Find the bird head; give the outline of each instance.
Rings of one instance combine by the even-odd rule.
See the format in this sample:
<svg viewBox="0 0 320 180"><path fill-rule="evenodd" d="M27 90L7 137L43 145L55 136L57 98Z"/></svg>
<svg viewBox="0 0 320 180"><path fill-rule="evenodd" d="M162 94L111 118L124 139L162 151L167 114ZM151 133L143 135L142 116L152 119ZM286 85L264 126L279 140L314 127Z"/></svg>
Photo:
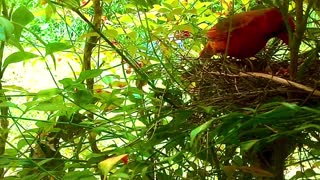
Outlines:
<svg viewBox="0 0 320 180"><path fill-rule="evenodd" d="M287 45L289 45L289 38L287 26L286 27L284 23L283 29L282 27L283 30L276 36L280 39ZM295 25L292 17L290 16L289 15L287 22L289 26L288 28L292 29L290 30L293 31L295 30Z"/></svg>

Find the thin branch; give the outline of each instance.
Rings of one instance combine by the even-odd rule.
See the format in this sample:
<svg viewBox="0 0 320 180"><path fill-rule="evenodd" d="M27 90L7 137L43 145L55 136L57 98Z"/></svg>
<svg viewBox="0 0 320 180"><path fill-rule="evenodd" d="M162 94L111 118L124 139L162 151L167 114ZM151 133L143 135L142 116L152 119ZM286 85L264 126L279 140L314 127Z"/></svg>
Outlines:
<svg viewBox="0 0 320 180"><path fill-rule="evenodd" d="M308 92L312 94L310 95L320 96L320 91L315 89L293 81L282 78L272 75L263 73L253 72L248 72L244 73L240 72L239 74L230 74L217 72L213 72L210 74L221 75L231 77L259 77L272 80L273 81L277 83L282 84L287 86L291 86Z"/></svg>

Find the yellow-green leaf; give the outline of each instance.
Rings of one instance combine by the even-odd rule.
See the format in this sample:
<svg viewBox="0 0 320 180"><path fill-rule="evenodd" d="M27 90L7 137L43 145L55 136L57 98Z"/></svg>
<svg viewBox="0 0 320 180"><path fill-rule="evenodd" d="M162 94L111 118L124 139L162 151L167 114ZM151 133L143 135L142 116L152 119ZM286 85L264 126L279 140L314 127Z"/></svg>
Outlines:
<svg viewBox="0 0 320 180"><path fill-rule="evenodd" d="M98 168L102 171L104 176L104 180L105 180L108 174L115 164L124 158L128 157L128 154L123 154L121 155L109 158L103 161L98 164Z"/></svg>

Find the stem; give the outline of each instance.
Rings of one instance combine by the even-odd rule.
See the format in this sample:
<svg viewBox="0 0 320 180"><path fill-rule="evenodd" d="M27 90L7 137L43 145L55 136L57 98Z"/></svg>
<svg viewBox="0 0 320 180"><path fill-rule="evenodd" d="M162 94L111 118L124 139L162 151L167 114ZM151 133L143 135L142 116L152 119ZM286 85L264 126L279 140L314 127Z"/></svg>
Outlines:
<svg viewBox="0 0 320 180"><path fill-rule="evenodd" d="M1 117L0 120L0 156L2 156L5 152L7 139L9 134L9 128L8 130L9 122L7 116L8 118L8 107L1 107L0 110ZM3 55L4 53L5 43L3 40L0 45L0 90L2 90L2 81L4 70L2 69ZM3 16L8 18L9 20L8 15L7 7L6 5L5 0L1 0L1 4L2 14ZM5 174L5 170L4 168L0 168L0 179L3 179ZM1 102L6 101L6 97L4 93L2 91L1 96L3 96L3 97L0 101Z"/></svg>
<svg viewBox="0 0 320 180"><path fill-rule="evenodd" d="M92 53L94 48L95 48L100 37L96 36L90 36L87 41L84 48L83 64L82 71L92 70L91 63ZM100 29L101 25L102 7L100 1L101 0L93 0L94 14L93 20L93 24L96 29ZM95 136L93 133L89 133L89 140L91 148L94 153L99 153L100 151L97 146L95 138ZM86 80L86 85L88 90L92 93L93 93L94 82L94 78L90 78ZM88 115L89 119L93 119L94 118L92 113ZM91 28L90 27L90 32L95 32L95 30Z"/></svg>
<svg viewBox="0 0 320 180"><path fill-rule="evenodd" d="M290 60L291 58L290 67L290 79L294 81L296 80L297 76L298 59L299 53L299 48L301 44L303 36L306 26L306 22L304 18L303 17L303 0L296 0L296 28L290 43L291 52L290 56L291 54ZM306 16L308 15L306 12Z"/></svg>

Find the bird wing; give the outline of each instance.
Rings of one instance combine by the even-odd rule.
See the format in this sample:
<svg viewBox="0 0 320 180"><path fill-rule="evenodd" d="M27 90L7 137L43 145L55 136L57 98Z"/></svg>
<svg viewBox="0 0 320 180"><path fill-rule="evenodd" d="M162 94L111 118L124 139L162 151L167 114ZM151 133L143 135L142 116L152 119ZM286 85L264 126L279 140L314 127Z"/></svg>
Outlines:
<svg viewBox="0 0 320 180"><path fill-rule="evenodd" d="M218 23L214 26L207 32L207 36L209 40L214 41L224 40L227 39L229 31L231 33L234 31L245 27L252 23L255 23L255 21L259 21L260 18L264 16L266 10L255 10L253 11L240 13L230 17Z"/></svg>

